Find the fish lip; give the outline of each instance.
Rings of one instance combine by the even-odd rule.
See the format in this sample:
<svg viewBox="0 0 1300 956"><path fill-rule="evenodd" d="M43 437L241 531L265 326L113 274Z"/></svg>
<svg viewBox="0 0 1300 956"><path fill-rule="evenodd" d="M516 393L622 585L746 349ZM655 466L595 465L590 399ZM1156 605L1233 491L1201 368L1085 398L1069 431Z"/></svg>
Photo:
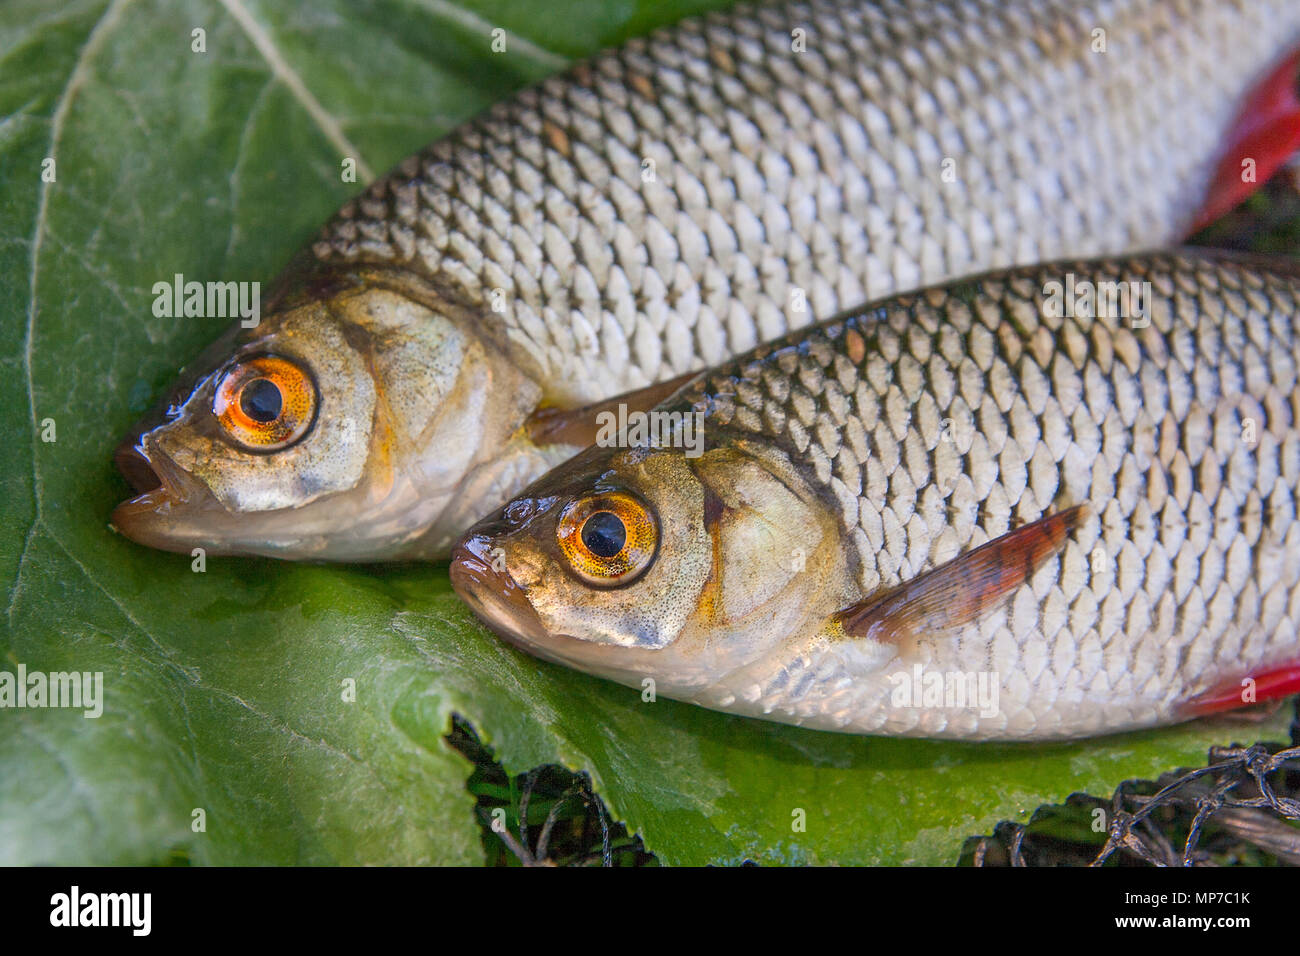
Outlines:
<svg viewBox="0 0 1300 956"><path fill-rule="evenodd" d="M495 568L489 554L492 548L492 537L471 533L453 549L449 569L452 586L458 595L494 633L521 649L536 654L542 642L550 636L525 593L508 571Z"/></svg>
<svg viewBox="0 0 1300 956"><path fill-rule="evenodd" d="M122 475L138 494L118 504L110 516L110 526L130 539L145 546L172 551L189 551L193 543L174 535L167 530L176 511L191 504L195 492L179 467L150 441L149 433L127 438L115 450L114 461Z"/></svg>

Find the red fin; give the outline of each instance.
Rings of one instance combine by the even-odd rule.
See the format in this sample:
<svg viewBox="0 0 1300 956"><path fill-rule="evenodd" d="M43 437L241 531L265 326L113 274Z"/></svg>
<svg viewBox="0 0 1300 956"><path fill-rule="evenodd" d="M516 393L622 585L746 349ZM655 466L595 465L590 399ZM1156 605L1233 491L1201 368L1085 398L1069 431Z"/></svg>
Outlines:
<svg viewBox="0 0 1300 956"><path fill-rule="evenodd" d="M1193 232L1201 229L1238 205L1267 181L1300 147L1300 50L1293 53L1252 90L1245 101L1246 106L1227 135L1225 151L1214 173L1206 200L1194 224ZM1243 182L1243 161L1254 160L1253 179Z"/></svg>
<svg viewBox="0 0 1300 956"><path fill-rule="evenodd" d="M670 380L619 395L604 401L573 409L566 409L552 406L543 408L533 413L524 425L530 438L536 444L568 444L584 448L595 443L599 429L597 417L600 413L608 411L617 413L619 405L625 406L628 412L651 410L700 373L688 373Z"/></svg>
<svg viewBox="0 0 1300 956"><path fill-rule="evenodd" d="M923 635L925 631L951 629L974 620L1027 580L1044 561L1061 550L1069 533L1082 521L1086 506L1078 505L1015 529L897 587L882 594L875 594L839 613L838 618L847 634L892 642Z"/></svg>
<svg viewBox="0 0 1300 956"><path fill-rule="evenodd" d="M1201 716L1250 706L1300 692L1300 661L1262 673L1249 675L1238 680L1224 682L1185 702L1181 707L1188 716Z"/></svg>

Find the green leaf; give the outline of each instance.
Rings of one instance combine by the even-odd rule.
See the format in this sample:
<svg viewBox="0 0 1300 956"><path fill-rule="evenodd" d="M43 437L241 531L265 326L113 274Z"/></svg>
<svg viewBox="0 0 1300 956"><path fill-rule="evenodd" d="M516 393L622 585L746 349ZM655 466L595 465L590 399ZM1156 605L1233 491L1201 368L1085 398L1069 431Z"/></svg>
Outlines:
<svg viewBox="0 0 1300 956"><path fill-rule="evenodd" d="M463 758L443 742L454 711L470 720L512 773L549 761L588 771L609 805L665 862L953 862L966 836L1083 789L1107 793L1119 780L1203 762L1206 747L1238 735L1281 737L1277 724L1242 732L1204 724L1061 747L970 746L834 736L735 718L665 701L645 705L636 692L534 661L495 641L452 596L444 568L346 569L218 559L196 574L187 557L142 550L110 532L106 515L127 489L109 463L113 443L183 364L220 331L214 322L154 318L151 286L172 276L267 281L356 186L339 181L343 158L379 172L457 122L572 57L714 3L396 0L312 2L289 14L270 0L179 2L159 0L11 0L0 8L0 315L2 321L0 571L8 587L0 670L103 672L105 708L98 720L68 709L0 709L0 863L146 863L180 852L199 863L472 863L483 859ZM490 29L506 29L507 53L491 52ZM791 829L796 808L807 811L806 833ZM45 159L54 159L55 181L41 180ZM196 28L204 30L205 52L192 52Z"/></svg>

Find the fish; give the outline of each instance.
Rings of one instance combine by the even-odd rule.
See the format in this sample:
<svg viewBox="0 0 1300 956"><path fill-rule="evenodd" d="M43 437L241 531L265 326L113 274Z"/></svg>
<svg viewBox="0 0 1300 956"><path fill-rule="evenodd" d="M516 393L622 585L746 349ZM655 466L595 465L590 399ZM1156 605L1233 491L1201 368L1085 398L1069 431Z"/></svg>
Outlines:
<svg viewBox="0 0 1300 956"><path fill-rule="evenodd" d="M161 549L323 561L442 560L470 524L591 443L602 413L649 410L682 378L866 300L979 271L1054 258L1115 254L1171 243L1192 227L1208 201L1235 201L1282 160L1300 115L1293 107L1300 6L1289 0L1124 0L1083 4L1070 0L812 0L738 6L680 22L611 50L496 105L401 164L341 210L274 282L254 328L235 327L183 370L177 383L119 444L114 460L137 494L114 510L110 525L138 543Z"/></svg>
<svg viewBox="0 0 1300 956"><path fill-rule="evenodd" d="M966 740L1065 740L1163 725L1258 703L1300 690L1300 333L1300 264L1222 253L1176 251L1014 268L878 301L701 373L653 410L662 426L615 444L588 448L475 526L455 550L450 573L455 590L490 629L535 656L661 696L725 712L829 731ZM704 443L682 441L692 416Z"/></svg>

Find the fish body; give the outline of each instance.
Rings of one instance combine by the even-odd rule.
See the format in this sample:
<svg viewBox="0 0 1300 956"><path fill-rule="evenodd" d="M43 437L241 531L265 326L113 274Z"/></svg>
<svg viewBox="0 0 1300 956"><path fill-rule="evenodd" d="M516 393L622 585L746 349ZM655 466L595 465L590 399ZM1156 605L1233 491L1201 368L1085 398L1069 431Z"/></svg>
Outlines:
<svg viewBox="0 0 1300 956"><path fill-rule="evenodd" d="M968 739L1064 739L1168 723L1300 688L1300 425L1300 269L1223 256L1158 254L1130 258L1031 266L896 297L796 334L702 375L656 409L668 426L653 441L589 450L546 477L470 534L453 561L452 581L473 608L500 633L535 654L617 681L719 710L834 731ZM697 416L706 441L696 457L678 440L688 416Z"/></svg>
<svg viewBox="0 0 1300 956"><path fill-rule="evenodd" d="M1070 0L818 0L736 7L682 22L603 54L500 104L402 164L342 210L285 274L257 329L239 331L192 368L169 402L129 434L118 460L143 494L114 513L114 525L143 543L171 549L341 560L442 557L464 528L589 441L539 439L531 427L538 412L572 410L701 369L872 297L985 269L1064 256L1116 253L1175 240L1192 224L1246 91L1300 36L1300 6L1289 0L1130 0L1079 4ZM238 382L270 396L251 359L280 355L291 391L260 406L267 415L314 389L313 416L305 427L282 429L217 415L214 404ZM293 442L264 441L282 430ZM314 333L299 334L309 312Z"/></svg>

